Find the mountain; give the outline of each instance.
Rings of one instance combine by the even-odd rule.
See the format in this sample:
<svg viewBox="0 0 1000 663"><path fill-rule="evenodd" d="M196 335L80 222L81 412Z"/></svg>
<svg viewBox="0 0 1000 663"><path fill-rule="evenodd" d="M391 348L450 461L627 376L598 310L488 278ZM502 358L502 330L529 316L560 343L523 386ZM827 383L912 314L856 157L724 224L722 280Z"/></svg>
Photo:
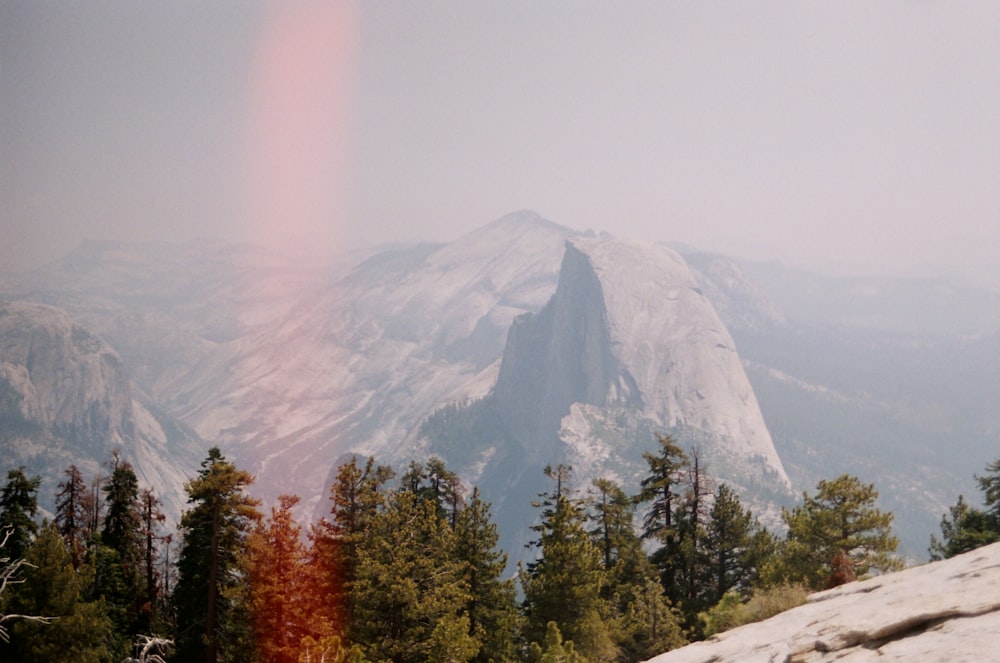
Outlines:
<svg viewBox="0 0 1000 663"><path fill-rule="evenodd" d="M39 493L40 506L51 511L56 486L66 468L75 463L87 478L96 475L116 451L133 464L143 485L153 488L173 520L177 518L184 503L183 484L196 470L201 441L176 420L158 410L149 400L135 393L122 359L107 343L71 319L64 311L45 305L18 301L0 303L0 452L12 468L23 464L30 475L37 473L45 479Z"/></svg>
<svg viewBox="0 0 1000 663"><path fill-rule="evenodd" d="M972 475L993 459L1000 422L994 394L1000 393L1000 332L991 325L990 296L957 284L879 282L876 298L892 316L861 315L850 294L861 282L794 275L779 266L578 232L519 211L447 243L384 246L341 256L334 262L292 260L261 248L210 240L180 243L86 242L66 258L34 272L0 277L0 298L52 305L115 350L136 403L199 445L196 462L166 455L149 461L150 469L188 478L211 443L258 477L253 490L270 502L286 491L304 498L299 516L326 515L332 471L349 454L370 454L401 469L412 459L436 453L493 499L503 533L526 531L536 493L548 489L541 467L561 462L575 466L575 486L584 490L598 471L634 484L658 432L674 432L686 448L696 444L709 472L734 484L772 522L793 491L812 490L817 480L848 472L875 483L910 556L921 557L942 513L960 494L976 495ZM924 333L912 304L920 287L931 288L927 308L951 301L952 322ZM807 307L796 292L814 292Z"/></svg>
<svg viewBox="0 0 1000 663"><path fill-rule="evenodd" d="M778 451L794 485L806 491L835 473L848 472L876 485L884 508L896 514L895 528L905 554L917 559L925 558L930 532L937 532L941 516L961 493L974 500L979 493L971 477L996 457L1000 415L996 395L1000 390L1000 298L989 291L952 282L819 277L788 269L774 263L753 263L689 250L683 255L733 335Z"/></svg>
<svg viewBox="0 0 1000 663"><path fill-rule="evenodd" d="M651 663L766 663L784 661L859 663L867 661L976 662L996 660L996 644L1000 631L1000 544L993 544L956 557L859 582L854 582L810 596L806 604L761 622L743 626L651 659Z"/></svg>

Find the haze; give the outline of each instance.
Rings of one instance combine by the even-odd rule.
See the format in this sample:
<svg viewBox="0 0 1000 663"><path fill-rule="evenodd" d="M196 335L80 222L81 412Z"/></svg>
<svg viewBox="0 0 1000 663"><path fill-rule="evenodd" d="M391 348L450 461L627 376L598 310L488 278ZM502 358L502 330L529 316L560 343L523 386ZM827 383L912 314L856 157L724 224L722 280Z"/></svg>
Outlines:
<svg viewBox="0 0 1000 663"><path fill-rule="evenodd" d="M358 3L39 2L12 0L0 5L0 271L31 269L71 251L82 239L189 239L207 236L264 243L287 251L336 250L384 242L450 239L511 211L528 207L563 225L655 240L667 240L834 273L963 277L1000 284L1000 3L909 1L814 3L795 2L380 2Z"/></svg>

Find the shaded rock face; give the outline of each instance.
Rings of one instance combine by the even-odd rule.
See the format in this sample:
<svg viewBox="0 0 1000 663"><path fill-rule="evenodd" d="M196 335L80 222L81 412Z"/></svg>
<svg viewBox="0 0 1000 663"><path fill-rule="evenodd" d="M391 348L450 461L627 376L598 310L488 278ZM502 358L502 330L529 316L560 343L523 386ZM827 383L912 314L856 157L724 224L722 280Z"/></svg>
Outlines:
<svg viewBox="0 0 1000 663"><path fill-rule="evenodd" d="M810 596L808 603L759 623L748 625L652 659L656 663L827 663L861 663L869 661L972 662L995 661L1000 657L1000 544L993 544L951 559L860 582L856 582Z"/></svg>
<svg viewBox="0 0 1000 663"><path fill-rule="evenodd" d="M598 457L621 453L621 449L604 449L608 427L632 428L621 436L637 448L636 458L655 441L637 438L650 430L677 431L685 446L694 440L726 477L728 468L751 468L780 490L789 483L727 329L699 288L686 263L673 251L651 243L574 238L567 241L556 293L539 313L518 317L510 331L494 393L498 411L502 413L512 436L526 451L549 452L559 439L588 467Z"/></svg>

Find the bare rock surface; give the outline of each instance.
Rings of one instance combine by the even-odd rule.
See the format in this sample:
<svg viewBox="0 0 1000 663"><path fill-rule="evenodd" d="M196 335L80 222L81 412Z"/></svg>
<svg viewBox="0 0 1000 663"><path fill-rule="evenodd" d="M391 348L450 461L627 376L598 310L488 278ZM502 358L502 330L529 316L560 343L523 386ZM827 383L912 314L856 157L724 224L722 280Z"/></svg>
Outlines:
<svg viewBox="0 0 1000 663"><path fill-rule="evenodd" d="M964 663L1000 660L1000 544L993 544L945 561L932 563L811 595L806 604L759 623L747 625L654 658L654 663L849 663L907 661Z"/></svg>

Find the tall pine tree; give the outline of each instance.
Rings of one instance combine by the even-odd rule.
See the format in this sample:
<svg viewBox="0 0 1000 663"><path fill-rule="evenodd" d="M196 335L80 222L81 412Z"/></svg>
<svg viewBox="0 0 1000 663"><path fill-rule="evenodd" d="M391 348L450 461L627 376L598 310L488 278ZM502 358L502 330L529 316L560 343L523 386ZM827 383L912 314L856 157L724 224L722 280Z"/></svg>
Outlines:
<svg viewBox="0 0 1000 663"><path fill-rule="evenodd" d="M24 467L8 470L7 481L0 495L0 537L10 531L4 553L12 559L24 558L38 530L38 525L34 519L38 510L37 493L41 480L39 476L30 478L26 476Z"/></svg>
<svg viewBox="0 0 1000 663"><path fill-rule="evenodd" d="M216 663L227 638L245 626L234 618L239 607L234 600L234 591L239 583L239 556L251 527L260 517L258 501L246 495L246 489L253 481L253 477L226 460L217 447L213 447L201 465L199 476L185 485L192 507L181 516L181 527L184 539L178 562L178 578L173 597L177 626L176 651L173 660L191 663L198 661Z"/></svg>
<svg viewBox="0 0 1000 663"><path fill-rule="evenodd" d="M583 656L598 660L609 660L615 656L615 649L604 617L607 607L602 595L605 579L600 549L594 545L588 532L584 505L572 496L569 486L570 468L559 464L556 468L546 467L545 472L555 483L554 491L540 495L542 501L533 503L542 510L541 523L532 528L539 535L534 544L538 549L538 558L521 573L526 617L525 638L530 642L543 643L550 622L554 622L567 640L571 640Z"/></svg>

